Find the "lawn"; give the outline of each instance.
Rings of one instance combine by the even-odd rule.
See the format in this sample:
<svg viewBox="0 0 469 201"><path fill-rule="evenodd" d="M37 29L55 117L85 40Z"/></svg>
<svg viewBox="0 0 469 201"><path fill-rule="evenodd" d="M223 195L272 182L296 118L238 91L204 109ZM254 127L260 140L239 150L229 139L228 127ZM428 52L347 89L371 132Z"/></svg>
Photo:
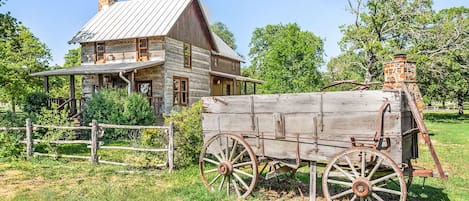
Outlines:
<svg viewBox="0 0 469 201"><path fill-rule="evenodd" d="M37 158L30 161L0 162L0 200L155 200L233 200L233 197L226 197L221 193L208 193L202 183L196 166L169 173L165 170L148 170L125 167L104 165L91 166L87 161L77 161L57 160L45 158ZM422 178L415 178L408 196L408 200L469 200L469 173L466 169L469 165L469 115L462 117L448 113L426 113L425 118L436 149L444 168L451 176L446 182L436 178L429 178L424 181ZM308 180L307 168L303 168L296 174L295 179L289 179L282 177L278 180L274 179L267 182L261 182L253 194L248 200L258 200L271 199L288 200L292 199L301 200L301 193L307 198ZM420 145L420 156L414 166L433 168L433 162L425 145Z"/></svg>

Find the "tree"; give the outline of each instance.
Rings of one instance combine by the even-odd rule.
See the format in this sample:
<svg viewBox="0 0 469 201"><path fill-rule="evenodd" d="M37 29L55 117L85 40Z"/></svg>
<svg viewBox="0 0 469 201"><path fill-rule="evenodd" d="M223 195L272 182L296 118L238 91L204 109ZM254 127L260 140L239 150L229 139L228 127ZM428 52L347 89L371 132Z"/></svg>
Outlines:
<svg viewBox="0 0 469 201"><path fill-rule="evenodd" d="M386 61L392 60L392 54L405 52L409 47L412 37L416 34L415 31L423 28L429 20L432 13L431 6L433 1L429 0L411 0L399 1L377 0L357 0L353 2L350 0L348 2L351 13L355 16L355 23L341 26L341 31L344 35L340 43L341 47L344 52L350 52L362 55L364 59L359 64L361 69L365 71L364 82L370 82L382 75L382 64Z"/></svg>
<svg viewBox="0 0 469 201"><path fill-rule="evenodd" d="M423 32L415 38L413 49L413 53L419 63L422 81L428 86L422 88L428 99L440 101L452 100L456 100L458 105L458 114L464 114L463 103L465 99L469 94L469 31L469 9L464 7L456 7L442 10L433 16L433 20Z"/></svg>
<svg viewBox="0 0 469 201"><path fill-rule="evenodd" d="M211 30L216 34L230 47L234 50L238 49L237 48L236 41L233 34L228 28L226 25L221 22L216 22L210 26Z"/></svg>
<svg viewBox="0 0 469 201"><path fill-rule="evenodd" d="M2 74L0 74L0 90L2 91L3 97L11 101L12 111L14 112L17 101L23 98L27 93L32 91L42 84L39 80L30 78L29 74L33 72L43 71L46 67L47 63L50 58L50 54L45 44L39 41L28 28L22 25L14 18L8 14L0 14L1 26L3 26L0 32L0 45L1 49L0 54L0 65L2 69Z"/></svg>
<svg viewBox="0 0 469 201"><path fill-rule="evenodd" d="M324 50L322 40L311 32L307 31L302 31L297 24L288 24L284 25L280 24L278 25L268 25L265 27L255 29L250 44L250 50L249 55L252 59L250 69L244 73L251 73L251 76L264 80L266 82L258 88L261 93L280 93L303 92L318 91L322 82L322 76L318 69L323 63Z"/></svg>
<svg viewBox="0 0 469 201"><path fill-rule="evenodd" d="M69 82L70 81L68 77L60 76L54 76L49 80L50 82L50 93L51 97L69 97L70 93ZM80 47L73 49L69 50L67 54L64 55L65 62L63 66L55 66L54 69L59 69L72 67L81 65L81 48ZM76 97L81 97L81 91L82 85L81 80L81 76L76 76L76 81L75 85L76 89Z"/></svg>

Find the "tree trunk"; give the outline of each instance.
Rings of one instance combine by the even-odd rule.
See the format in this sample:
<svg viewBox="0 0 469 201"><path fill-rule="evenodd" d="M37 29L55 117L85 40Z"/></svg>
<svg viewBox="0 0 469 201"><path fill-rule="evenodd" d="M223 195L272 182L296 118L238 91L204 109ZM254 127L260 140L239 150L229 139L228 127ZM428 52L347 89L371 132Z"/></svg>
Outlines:
<svg viewBox="0 0 469 201"><path fill-rule="evenodd" d="M13 113L16 113L16 104L15 99L13 96L11 99L11 109Z"/></svg>
<svg viewBox="0 0 469 201"><path fill-rule="evenodd" d="M464 110L463 106L464 102L464 97L462 93L461 92L459 93L458 94L457 100L458 104L457 102L458 106L458 113L459 115L463 115L464 114Z"/></svg>

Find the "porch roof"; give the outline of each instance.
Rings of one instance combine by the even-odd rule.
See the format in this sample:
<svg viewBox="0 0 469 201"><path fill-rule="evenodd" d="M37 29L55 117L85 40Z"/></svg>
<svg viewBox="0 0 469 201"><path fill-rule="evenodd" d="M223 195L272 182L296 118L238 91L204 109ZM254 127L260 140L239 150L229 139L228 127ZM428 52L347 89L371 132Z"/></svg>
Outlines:
<svg viewBox="0 0 469 201"><path fill-rule="evenodd" d="M251 78L245 77L238 75L236 75L225 73L214 71L210 71L210 74L213 75L217 76L231 79L235 79L239 81L241 81L257 83L261 84L265 82L264 81Z"/></svg>
<svg viewBox="0 0 469 201"><path fill-rule="evenodd" d="M117 73L124 72L122 73L130 72L134 70L142 69L160 65L164 64L165 60L158 60L154 61L140 62L127 63L105 64L86 65L82 65L68 68L52 70L35 73L30 74L30 76L35 76L39 77L46 76L50 76L73 75L80 75L103 74L108 74Z"/></svg>

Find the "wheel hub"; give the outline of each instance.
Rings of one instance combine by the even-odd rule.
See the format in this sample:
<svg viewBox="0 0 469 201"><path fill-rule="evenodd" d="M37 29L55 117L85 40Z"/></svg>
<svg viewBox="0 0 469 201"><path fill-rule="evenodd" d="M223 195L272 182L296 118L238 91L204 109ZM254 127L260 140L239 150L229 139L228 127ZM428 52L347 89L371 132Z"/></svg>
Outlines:
<svg viewBox="0 0 469 201"><path fill-rule="evenodd" d="M231 175L232 171L233 171L233 167L231 163L227 161L224 161L220 163L217 168L218 169L218 173L225 176L230 175Z"/></svg>
<svg viewBox="0 0 469 201"><path fill-rule="evenodd" d="M371 183L368 179L361 177L360 177L353 182L352 187L354 193L359 197L365 197L369 195L371 191Z"/></svg>

